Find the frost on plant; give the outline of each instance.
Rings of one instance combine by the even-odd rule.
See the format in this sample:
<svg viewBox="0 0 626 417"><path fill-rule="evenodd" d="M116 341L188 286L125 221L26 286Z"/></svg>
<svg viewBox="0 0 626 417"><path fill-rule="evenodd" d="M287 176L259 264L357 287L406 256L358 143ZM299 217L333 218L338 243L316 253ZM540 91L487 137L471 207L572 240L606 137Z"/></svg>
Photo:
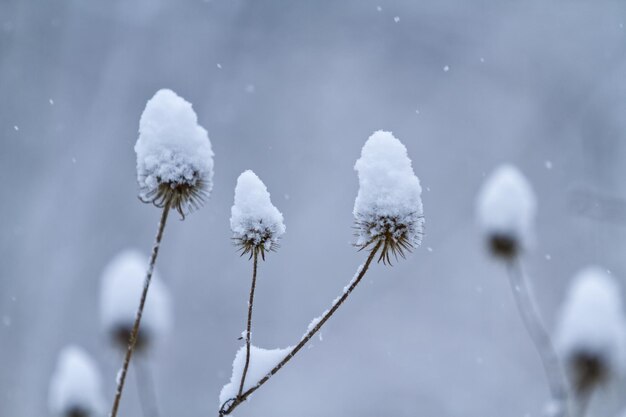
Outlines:
<svg viewBox="0 0 626 417"><path fill-rule="evenodd" d="M611 377L623 373L626 363L626 323L623 314L619 288L613 278L597 267L591 267L582 271L574 278L561 311L556 336L556 346L564 361L573 387L577 394L585 394Z"/></svg>
<svg viewBox="0 0 626 417"><path fill-rule="evenodd" d="M49 390L49 407L51 414L60 417L89 417L102 416L104 409L104 399L102 393L102 386L101 377L96 364L90 356L82 349L76 346L67 346L61 352L58 359L57 367L51 379Z"/></svg>
<svg viewBox="0 0 626 417"><path fill-rule="evenodd" d="M129 337L135 321L137 310L137 301L142 293L146 271L148 264L147 258L137 251L133 250L126 250L115 257L107 266L102 275L100 299L100 312L101 322L104 330L117 346L124 350L128 347ZM142 317L142 323L136 340L136 350L141 351L166 334L171 324L171 305L169 293L155 270L153 275L150 290L150 295L147 299Z"/></svg>
<svg viewBox="0 0 626 417"><path fill-rule="evenodd" d="M480 190L477 201L477 211L478 221L486 237L489 248L494 255L509 258L515 257L518 253L529 245L531 238L531 233L536 211L536 199L531 186L521 172L515 167L511 165L501 165L487 179Z"/></svg>
<svg viewBox="0 0 626 417"><path fill-rule="evenodd" d="M244 254L250 254L251 258L256 251L264 259L266 251L274 250L277 246L279 240L286 230L281 213L271 202L269 193L265 185L252 170L247 170L239 176L235 190L234 204L231 210L230 226L233 233L233 238Z"/></svg>
<svg viewBox="0 0 626 417"><path fill-rule="evenodd" d="M389 132L377 131L372 134L363 147L360 158L355 165L359 180L359 189L353 210L357 238L356 245L362 249L381 243L382 250L379 261L390 263L390 254L404 256L405 251L409 251L420 244L423 236L424 222L420 181L413 171L411 161L408 157L406 147Z"/></svg>
<svg viewBox="0 0 626 417"><path fill-rule="evenodd" d="M147 103L140 120L139 137L135 146L137 157L137 176L140 189L140 197L143 201L151 202L160 207L167 205L175 209L183 216L191 210L200 206L212 189L213 173L213 153L207 132L199 123L191 104L169 89L161 89Z"/></svg>
<svg viewBox="0 0 626 417"><path fill-rule="evenodd" d="M266 375L292 350L292 346L282 349L264 349L252 345L250 352L250 364L247 373L247 378L244 387L244 392L255 385ZM237 395L245 363L246 351L246 347L242 346L237 352L232 365L232 373L230 382L223 387L220 393L219 399L221 407L226 404L229 400L234 400Z"/></svg>

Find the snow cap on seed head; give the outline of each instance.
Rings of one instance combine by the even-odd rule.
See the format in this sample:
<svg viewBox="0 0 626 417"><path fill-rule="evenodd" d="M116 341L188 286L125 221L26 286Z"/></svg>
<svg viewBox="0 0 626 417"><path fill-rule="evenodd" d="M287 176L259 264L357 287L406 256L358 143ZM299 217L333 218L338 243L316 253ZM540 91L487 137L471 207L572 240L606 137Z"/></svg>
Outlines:
<svg viewBox="0 0 626 417"><path fill-rule="evenodd" d="M507 164L498 167L484 182L477 197L477 212L478 222L485 236L488 246L493 254L508 259L513 258L529 246L532 240L532 229L536 212L536 197L530 184L520 171L514 166Z"/></svg>
<svg viewBox="0 0 626 417"><path fill-rule="evenodd" d="M102 385L101 376L94 360L81 348L77 346L67 346L60 353L55 371L50 382L48 403L51 414L61 417L71 417L75 416L94 417L103 415L104 409L104 398L102 392Z"/></svg>
<svg viewBox="0 0 626 417"><path fill-rule="evenodd" d="M577 394L585 394L613 376L623 374L626 367L626 321L623 314L620 290L615 280L602 269L598 267L588 267L577 274L572 282L561 310L556 332L555 345L564 362L574 389Z"/></svg>
<svg viewBox="0 0 626 417"><path fill-rule="evenodd" d="M406 252L421 244L424 226L423 210L420 181L413 171L411 161L408 156L406 147L390 132L376 131L368 139L362 149L361 157L357 160L354 169L358 172L359 189L353 210L357 240L355 245L362 249L380 244L382 249L379 261L390 263L390 254L404 256Z"/></svg>
<svg viewBox="0 0 626 417"><path fill-rule="evenodd" d="M148 259L141 252L134 250L125 250L113 258L103 271L101 283L100 300L100 319L104 330L118 348L124 351L127 349L131 331L134 324L148 266ZM172 320L172 309L170 295L155 269L152 276L149 294L146 300L140 328L136 342L136 351L141 352L148 348L156 341L166 336L171 326Z"/></svg>
<svg viewBox="0 0 626 417"><path fill-rule="evenodd" d="M183 217L193 209L200 207L204 199L210 194L213 183L213 152L207 132L199 123L191 104L169 89L163 89L158 91L147 103L140 120L139 135L135 148L137 156L137 176L140 189L140 197L143 201L152 203L159 207L169 206L176 209Z"/></svg>
<svg viewBox="0 0 626 417"><path fill-rule="evenodd" d="M251 258L255 253L260 254L263 259L266 251L271 251L277 248L279 240L285 232L286 228L283 221L283 217L279 210L272 204L269 193L265 185L253 171L247 170L238 177L233 205L231 209L230 223L233 234L233 238L242 251L242 255L249 253Z"/></svg>

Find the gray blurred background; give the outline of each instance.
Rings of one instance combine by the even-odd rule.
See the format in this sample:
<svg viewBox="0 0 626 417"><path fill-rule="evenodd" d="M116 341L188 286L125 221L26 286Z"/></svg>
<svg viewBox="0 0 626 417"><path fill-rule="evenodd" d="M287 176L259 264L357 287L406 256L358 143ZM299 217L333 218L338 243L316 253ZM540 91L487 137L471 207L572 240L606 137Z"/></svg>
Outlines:
<svg viewBox="0 0 626 417"><path fill-rule="evenodd" d="M149 252L160 211L136 199L134 143L144 103L160 88L168 87L193 103L201 124L208 129L215 153L215 188L209 202L182 222L173 217L167 228L158 267L175 303L175 326L170 338L150 356L162 416L216 416L219 390L230 378L230 368L244 324L251 266L231 244L228 222L236 177L251 168L265 181L288 226L281 248L261 265L252 340L265 348L292 345L349 280L366 255L352 248L352 209L358 182L352 167L366 138L376 129L390 130L405 143L423 187L427 231L423 246L392 268L378 264L314 342L235 413L239 416L311 417L450 416L539 416L548 394L540 362L519 318L503 268L486 257L474 219L474 197L485 175L501 162L517 163L535 186L539 202L536 246L524 259L547 324L551 329L570 276L589 263L603 265L623 281L626 277L626 145L626 3L622 0L436 0L260 1L228 0L46 1L0 0L0 415L4 417L47 416L47 389L59 350L69 342L82 345L98 360L104 377L107 400L113 399L115 373L122 361L99 330L98 293L101 270L116 253L131 246ZM626 403L623 385L612 385L593 399L594 416L616 416ZM132 373L122 403L122 416L141 415Z"/></svg>

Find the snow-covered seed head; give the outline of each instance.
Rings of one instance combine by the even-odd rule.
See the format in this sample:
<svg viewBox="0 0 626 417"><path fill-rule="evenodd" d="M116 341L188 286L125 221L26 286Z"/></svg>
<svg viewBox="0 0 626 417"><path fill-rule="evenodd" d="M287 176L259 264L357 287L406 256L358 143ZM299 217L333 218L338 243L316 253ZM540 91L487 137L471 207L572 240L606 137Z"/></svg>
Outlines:
<svg viewBox="0 0 626 417"><path fill-rule="evenodd" d="M90 356L82 349L76 346L67 346L61 352L58 359L57 366L50 383L49 394L49 407L51 414L61 417L93 417L102 415L104 410L104 401L102 390L101 377L96 364Z"/></svg>
<svg viewBox="0 0 626 417"><path fill-rule="evenodd" d="M285 232L286 228L283 221L283 217L279 210L271 203L270 196L265 185L253 171L247 170L239 176L235 190L234 204L231 211L230 225L236 245L241 249L242 255L249 254L250 258L255 254L260 255L264 260L265 252L276 250L279 240Z"/></svg>
<svg viewBox="0 0 626 417"><path fill-rule="evenodd" d="M100 299L100 317L104 332L108 335L115 346L123 351L127 349L143 287L148 264L147 258L137 251L133 250L126 250L117 255L106 267L102 275ZM143 352L153 344L155 340L162 338L166 335L171 325L171 303L168 291L160 279L158 272L154 271L152 277L149 295L146 300L140 329L137 338L135 347L137 352Z"/></svg>
<svg viewBox="0 0 626 417"><path fill-rule="evenodd" d="M626 323L623 314L619 288L613 278L598 267L590 267L582 271L574 278L560 313L556 335L555 345L564 362L572 385L577 395L585 395L599 385L606 382L613 376L623 374L626 363Z"/></svg>
<svg viewBox="0 0 626 417"><path fill-rule="evenodd" d="M477 202L477 211L478 221L483 231L489 250L496 256L506 259L514 259L520 252L528 247L532 235L531 231L536 211L536 199L531 186L521 172L515 167L511 165L502 165L491 174L484 183L478 195Z"/></svg>
<svg viewBox="0 0 626 417"><path fill-rule="evenodd" d="M137 156L137 176L140 189L140 199L160 207L168 206L177 210L183 218L192 210L200 207L211 191L213 183L213 152L207 132L199 123L191 104L169 89L161 89L147 103L140 120L139 135L135 148Z"/></svg>
<svg viewBox="0 0 626 417"><path fill-rule="evenodd" d="M406 147L390 132L376 131L369 138L362 149L361 155L354 167L358 174L359 182L359 190L355 202L353 213L355 218L356 246L362 249L378 246L382 248L378 261L390 263L392 253L396 260L398 255L404 257L405 253L420 245L423 236L424 222L420 181L413 171L411 161L408 156Z"/></svg>

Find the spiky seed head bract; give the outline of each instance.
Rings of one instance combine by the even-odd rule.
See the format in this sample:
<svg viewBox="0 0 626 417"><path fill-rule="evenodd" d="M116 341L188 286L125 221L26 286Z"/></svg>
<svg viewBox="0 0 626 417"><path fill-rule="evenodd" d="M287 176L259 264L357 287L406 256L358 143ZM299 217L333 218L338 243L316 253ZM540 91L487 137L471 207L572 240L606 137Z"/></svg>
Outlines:
<svg viewBox="0 0 626 417"><path fill-rule="evenodd" d="M513 259L522 251L528 248L532 240L532 231L536 210L536 200L532 187L520 171L512 165L501 165L486 179L479 192L476 202L478 222L482 229L487 247L494 256L507 260Z"/></svg>
<svg viewBox="0 0 626 417"><path fill-rule="evenodd" d="M271 203L270 195L265 185L253 171L247 170L239 176L235 190L234 204L231 210L230 224L235 243L240 249L243 255L249 255L251 259L255 254L260 255L264 260L266 252L276 250L280 239L286 230L281 212Z"/></svg>
<svg viewBox="0 0 626 417"><path fill-rule="evenodd" d="M140 189L139 197L142 201L152 203L158 207L167 206L178 211L183 218L191 211L200 207L212 190L213 180L213 152L207 132L199 123L191 104L170 90L161 89L147 103L140 120L139 135L135 148L137 156L137 177Z"/></svg>
<svg viewBox="0 0 626 417"><path fill-rule="evenodd" d="M560 312L555 341L555 346L563 361L572 386L576 395L586 395L598 386L606 382L613 377L623 374L626 367L626 320L623 315L620 291L614 279L603 270L597 267L589 267L578 273L572 283Z"/></svg>
<svg viewBox="0 0 626 417"><path fill-rule="evenodd" d="M406 148L391 132L377 131L370 136L363 147L361 154L355 165L359 180L359 190L356 198L353 212L355 221L356 246L362 249L374 247L380 243L381 251L378 260L386 264L391 264L391 257L403 257L414 248L421 244L424 230L424 221L420 181L414 172Z"/></svg>

